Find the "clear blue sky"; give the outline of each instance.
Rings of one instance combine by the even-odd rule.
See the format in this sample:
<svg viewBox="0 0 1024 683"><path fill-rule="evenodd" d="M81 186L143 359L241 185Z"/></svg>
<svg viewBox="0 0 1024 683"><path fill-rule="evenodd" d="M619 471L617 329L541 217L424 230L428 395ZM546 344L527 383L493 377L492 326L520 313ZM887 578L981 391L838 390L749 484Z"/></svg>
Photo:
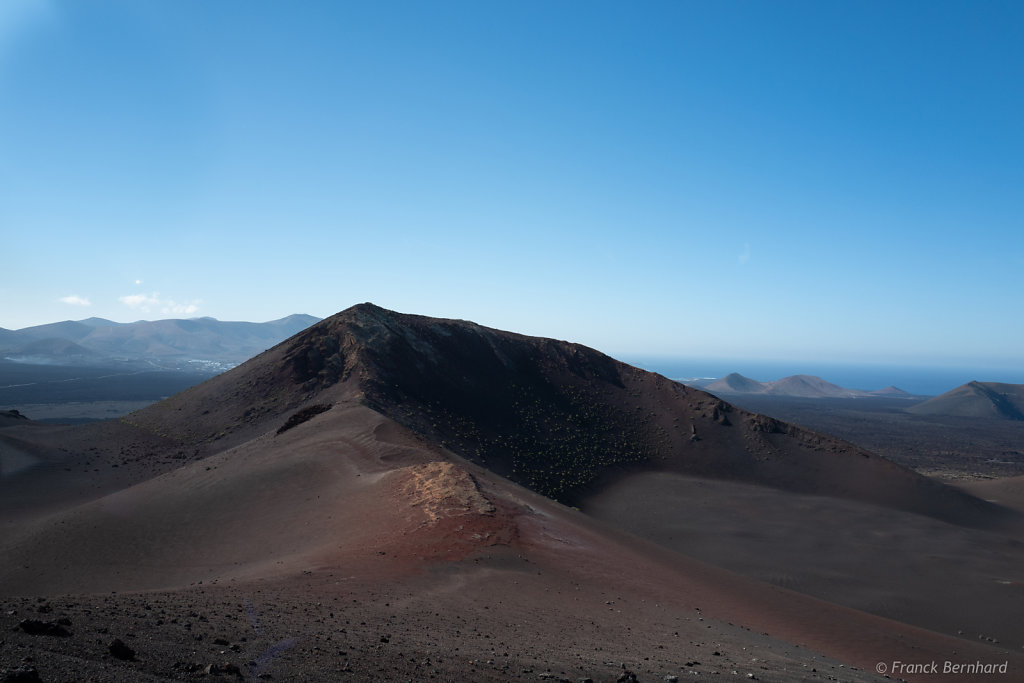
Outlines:
<svg viewBox="0 0 1024 683"><path fill-rule="evenodd" d="M971 1L513 2L280 2L172 0L2 0L0 9L0 328L96 316L122 321L207 315L227 320L270 320L298 311L323 317L360 302L581 342L614 354L870 361L1024 363L1024 3Z"/></svg>

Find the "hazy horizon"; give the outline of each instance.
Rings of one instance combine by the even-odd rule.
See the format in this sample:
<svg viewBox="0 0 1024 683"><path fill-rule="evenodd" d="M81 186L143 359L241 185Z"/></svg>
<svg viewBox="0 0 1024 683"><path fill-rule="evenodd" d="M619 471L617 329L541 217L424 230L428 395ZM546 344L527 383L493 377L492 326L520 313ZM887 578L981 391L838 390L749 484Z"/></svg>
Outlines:
<svg viewBox="0 0 1024 683"><path fill-rule="evenodd" d="M982 364L908 364L872 362L831 362L776 359L740 358L733 359L670 357L649 357L626 355L617 358L638 367L659 373L675 380L720 378L735 372L751 379L768 382L799 374L816 376L845 388L872 392L892 385L913 395L938 395L972 381L1024 384L1024 366L990 366Z"/></svg>
<svg viewBox="0 0 1024 683"><path fill-rule="evenodd" d="M642 353L623 352L619 353L597 349L631 365L655 372L675 380L718 379L734 372L759 381L773 381L793 375L814 375L846 388L869 391L894 386L914 395L938 395L971 381L982 381L1024 384L1024 363L1004 363L966 359L948 359L944 362L924 359L907 360L794 358L757 356L737 357L724 357L672 355L650 355ZM39 364L38 360L5 359L20 363ZM143 320L124 322L108 321L120 325L154 321ZM274 321L218 321L229 323L261 323ZM53 322L82 322L86 319Z"/></svg>
<svg viewBox="0 0 1024 683"><path fill-rule="evenodd" d="M734 372L762 381L772 381L796 374L816 375L848 388L867 390L883 388L888 385L897 385L913 394L941 393L953 387L943 384L953 377L970 377L956 385L975 380L1024 384L1024 360L1001 359L941 358L917 357L913 358L817 357L768 356L761 354L742 356L667 354L650 354L640 350L611 350L593 347L626 363L665 375L673 379L718 378ZM205 316L121 320L101 319L119 325L179 319L194 320L209 318L222 322L266 323L294 316L311 315L303 313L291 313L274 320L226 320ZM84 322L89 317L48 322L41 325L69 322ZM14 331L27 328L4 328ZM881 382L884 377L897 378ZM566 341L582 343L572 339Z"/></svg>
<svg viewBox="0 0 1024 683"><path fill-rule="evenodd" d="M0 234L9 262L0 274L0 327L9 329L96 316L116 321L210 316L222 320L271 321L299 312L325 318L363 300L406 313L472 320L486 326L583 343L615 356L760 358L837 363L1024 367L1024 240L1019 193L1024 181L1020 82L1024 82L1023 6L1015 2L703 3L676 2L304 3L300 6L242 3L14 0L0 7Z"/></svg>

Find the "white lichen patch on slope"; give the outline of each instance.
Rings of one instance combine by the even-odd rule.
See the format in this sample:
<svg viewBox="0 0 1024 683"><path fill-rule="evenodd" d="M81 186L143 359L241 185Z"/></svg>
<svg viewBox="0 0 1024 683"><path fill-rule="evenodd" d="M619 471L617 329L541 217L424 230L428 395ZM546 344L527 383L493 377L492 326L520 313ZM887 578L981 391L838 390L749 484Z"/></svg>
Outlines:
<svg viewBox="0 0 1024 683"><path fill-rule="evenodd" d="M399 470L403 476L401 491L411 507L420 509L426 516L428 524L433 525L446 518L473 515L491 515L495 509L491 503L480 491L471 475L465 470L451 463L445 462L432 462Z"/></svg>

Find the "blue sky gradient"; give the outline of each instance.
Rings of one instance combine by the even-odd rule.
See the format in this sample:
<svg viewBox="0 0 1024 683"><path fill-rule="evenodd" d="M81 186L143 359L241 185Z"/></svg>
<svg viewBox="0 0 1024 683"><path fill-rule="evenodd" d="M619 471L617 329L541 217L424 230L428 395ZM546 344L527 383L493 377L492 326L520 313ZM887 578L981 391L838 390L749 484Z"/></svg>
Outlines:
<svg viewBox="0 0 1024 683"><path fill-rule="evenodd" d="M302 311L324 317L363 300L407 312L470 319L491 326L585 343L613 354L1024 367L1024 4L1017 2L317 2L14 0L0 4L0 328L95 316L121 321L196 316L263 321Z"/></svg>

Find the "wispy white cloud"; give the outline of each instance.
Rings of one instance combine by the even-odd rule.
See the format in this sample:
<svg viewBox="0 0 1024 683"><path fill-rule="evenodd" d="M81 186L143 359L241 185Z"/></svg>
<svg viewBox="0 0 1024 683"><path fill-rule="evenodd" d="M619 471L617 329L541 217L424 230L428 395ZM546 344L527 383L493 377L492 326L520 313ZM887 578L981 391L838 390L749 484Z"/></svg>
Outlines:
<svg viewBox="0 0 1024 683"><path fill-rule="evenodd" d="M197 300L192 302L180 303L168 298L162 298L157 291L150 294L135 294L122 296L117 299L122 303L132 309L145 313L158 312L165 315L187 316L198 312L201 301Z"/></svg>
<svg viewBox="0 0 1024 683"><path fill-rule="evenodd" d="M154 292L152 295L140 294L127 295L119 297L119 301L132 309L144 312L149 312L155 307L160 305L159 293Z"/></svg>
<svg viewBox="0 0 1024 683"><path fill-rule="evenodd" d="M91 306L91 302L87 298L76 295L71 295L67 296L61 297L58 300L63 303L67 304L86 307Z"/></svg>
<svg viewBox="0 0 1024 683"><path fill-rule="evenodd" d="M744 265L750 260L751 254L750 244L745 242L742 252L739 254L738 259L740 265Z"/></svg>
<svg viewBox="0 0 1024 683"><path fill-rule="evenodd" d="M197 312L199 308L197 303L177 303L172 300L167 300L162 308L162 313L172 315L191 315Z"/></svg>

